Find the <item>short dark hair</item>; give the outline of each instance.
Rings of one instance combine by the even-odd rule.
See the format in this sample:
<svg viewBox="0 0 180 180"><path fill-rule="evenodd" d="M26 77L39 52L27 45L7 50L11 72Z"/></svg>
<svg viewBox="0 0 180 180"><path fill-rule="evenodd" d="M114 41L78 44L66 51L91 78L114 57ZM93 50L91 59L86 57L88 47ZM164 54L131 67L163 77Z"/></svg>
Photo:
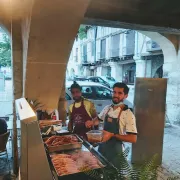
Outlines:
<svg viewBox="0 0 180 180"><path fill-rule="evenodd" d="M119 88L123 88L124 90L124 94L128 94L129 92L129 87L124 83L118 82L113 85L113 90L115 87Z"/></svg>
<svg viewBox="0 0 180 180"><path fill-rule="evenodd" d="M76 81L74 81L70 88L71 92L73 88L74 89L75 88L80 90L81 92L82 88Z"/></svg>

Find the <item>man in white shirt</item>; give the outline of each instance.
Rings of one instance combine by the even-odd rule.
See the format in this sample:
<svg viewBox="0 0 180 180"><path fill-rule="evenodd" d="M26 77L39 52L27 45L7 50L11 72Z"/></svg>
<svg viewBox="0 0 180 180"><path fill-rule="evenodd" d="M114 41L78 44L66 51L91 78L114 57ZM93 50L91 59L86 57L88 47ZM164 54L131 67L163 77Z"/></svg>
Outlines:
<svg viewBox="0 0 180 180"><path fill-rule="evenodd" d="M131 110L129 109L127 105L123 104L123 102L128 96L129 89L127 85L123 83L115 83L113 87L113 91L112 104L105 107L102 111L98 116L100 120L104 121L104 132L103 141L100 145L99 148L99 152L103 155L112 163L117 167L121 164L118 162L117 157L122 151L122 143L125 142L135 143L137 139L137 130L136 126L135 117Z"/></svg>

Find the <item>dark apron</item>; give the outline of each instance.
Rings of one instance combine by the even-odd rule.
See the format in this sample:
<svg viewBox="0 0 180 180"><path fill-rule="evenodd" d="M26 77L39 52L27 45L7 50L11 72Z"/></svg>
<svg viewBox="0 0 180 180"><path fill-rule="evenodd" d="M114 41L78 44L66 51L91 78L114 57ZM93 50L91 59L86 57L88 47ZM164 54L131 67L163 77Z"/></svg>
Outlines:
<svg viewBox="0 0 180 180"><path fill-rule="evenodd" d="M86 128L85 123L86 121L91 120L92 120L92 119L87 112L84 105L84 101L82 101L81 104L81 106L77 108L75 106L75 102L72 109L72 112L71 117L74 127L73 133L74 133L78 135L86 140L87 140L87 136L86 133L92 129Z"/></svg>
<svg viewBox="0 0 180 180"><path fill-rule="evenodd" d="M118 168L120 165L120 163L117 157L118 155L122 153L122 141L118 140L114 137L113 137L108 141L100 144L99 147L98 151L109 161L116 167ZM119 134L119 120L122 110L119 113L118 118L110 118L108 114L110 109L109 109L105 117L104 124L104 130L115 134Z"/></svg>

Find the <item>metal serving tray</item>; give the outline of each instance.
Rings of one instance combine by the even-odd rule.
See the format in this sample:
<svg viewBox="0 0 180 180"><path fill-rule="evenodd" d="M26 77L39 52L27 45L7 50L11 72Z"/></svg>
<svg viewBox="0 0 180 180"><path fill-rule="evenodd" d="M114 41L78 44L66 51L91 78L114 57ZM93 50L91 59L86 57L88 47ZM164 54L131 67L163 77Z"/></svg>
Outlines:
<svg viewBox="0 0 180 180"><path fill-rule="evenodd" d="M79 138L76 134L72 134L74 135L66 135L62 137L75 136L77 136L75 137L79 140L78 141L77 143L73 143L72 145L72 143L56 146L48 146L45 144L46 147L49 153L60 151L69 150L78 149L82 148L83 140ZM44 139L45 140L48 138Z"/></svg>
<svg viewBox="0 0 180 180"><path fill-rule="evenodd" d="M51 157L52 154L71 154L72 152L85 151L91 152L96 158L102 166L101 168L93 169L89 170L92 171L90 170L95 170L99 172L100 173L101 173L100 169L106 167L108 164L102 157L97 154L96 155L96 151L92 152L87 148L85 144L83 144L81 149L68 150L57 152L59 153L52 153L48 154L48 158L50 163L50 165L52 172L53 175L56 180L70 180L74 179L83 180L87 179L90 180L95 180L94 178L87 176L89 175L83 172L80 172L72 174L70 174L59 176L52 162Z"/></svg>

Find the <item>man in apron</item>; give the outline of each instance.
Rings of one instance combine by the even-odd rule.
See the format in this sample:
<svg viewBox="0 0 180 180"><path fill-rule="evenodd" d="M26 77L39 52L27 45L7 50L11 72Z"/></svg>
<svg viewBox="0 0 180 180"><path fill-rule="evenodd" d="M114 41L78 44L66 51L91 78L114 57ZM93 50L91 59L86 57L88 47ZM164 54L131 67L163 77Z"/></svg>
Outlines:
<svg viewBox="0 0 180 180"><path fill-rule="evenodd" d="M99 121L95 120L92 119L98 116L97 115L94 104L90 101L82 97L81 88L75 81L71 86L71 91L74 101L74 103L69 106L69 119L68 130L71 131L76 134L87 140L87 136L86 133L91 130L95 125L95 129Z"/></svg>
<svg viewBox="0 0 180 180"><path fill-rule="evenodd" d="M135 143L137 139L137 132L135 118L132 112L128 107L128 106L123 104L124 99L126 99L128 95L129 89L127 85L123 83L116 83L113 87L113 91L112 104L105 107L99 115L98 118L103 121L104 121L104 129L103 140L101 144L99 146L99 152L104 156L113 164L118 168L120 164L120 162L118 162L118 155L121 154L122 150L122 143L125 142Z"/></svg>

